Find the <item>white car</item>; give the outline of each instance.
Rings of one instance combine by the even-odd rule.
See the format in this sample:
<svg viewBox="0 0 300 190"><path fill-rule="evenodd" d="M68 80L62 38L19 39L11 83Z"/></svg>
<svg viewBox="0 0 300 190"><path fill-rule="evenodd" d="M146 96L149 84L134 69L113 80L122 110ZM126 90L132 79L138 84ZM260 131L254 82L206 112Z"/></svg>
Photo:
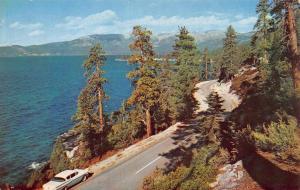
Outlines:
<svg viewBox="0 0 300 190"><path fill-rule="evenodd" d="M87 169L83 170L84 169L76 169L72 170L66 170L58 174L47 183L43 185L43 190L66 190L71 187L81 182L81 181L85 181L89 175L89 173Z"/></svg>

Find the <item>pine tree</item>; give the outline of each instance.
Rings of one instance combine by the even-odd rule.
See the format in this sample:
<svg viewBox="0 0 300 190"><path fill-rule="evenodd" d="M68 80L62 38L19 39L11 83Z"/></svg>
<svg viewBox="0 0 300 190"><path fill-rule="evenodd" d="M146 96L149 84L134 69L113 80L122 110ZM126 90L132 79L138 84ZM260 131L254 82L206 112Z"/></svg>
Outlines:
<svg viewBox="0 0 300 190"><path fill-rule="evenodd" d="M297 8L298 0L278 0L274 2L274 6L272 11L275 15L277 22L277 28L281 27L285 29L284 34L285 32L284 38L282 39L285 43L287 54L288 59L291 64L292 69L292 75L294 88L296 97L296 101L295 108L297 116L298 121L300 121L300 53L298 41L297 28L297 24L295 12L298 12ZM299 35L299 30L298 33Z"/></svg>
<svg viewBox="0 0 300 190"><path fill-rule="evenodd" d="M161 71L159 75L159 87L160 91L159 104L159 110L156 114L155 120L156 120L157 127L164 128L168 127L172 122L172 120L170 117L170 109L169 98L171 97L172 93L172 77L174 74L173 68L173 64L170 63L168 59L166 59L161 65Z"/></svg>
<svg viewBox="0 0 300 190"><path fill-rule="evenodd" d="M269 46L268 40L270 35L270 32L272 24L272 19L270 13L271 9L270 5L269 0L260 0L256 8L256 12L258 15L258 19L254 27L255 33L252 38L252 45L255 46L258 51L259 56L265 57L266 51L268 50Z"/></svg>
<svg viewBox="0 0 300 190"><path fill-rule="evenodd" d="M211 115L217 115L221 114L225 111L222 107L223 102L224 102L217 92L213 91L212 94L211 92L207 98L208 107L207 112L207 113Z"/></svg>
<svg viewBox="0 0 300 190"><path fill-rule="evenodd" d="M172 92L169 101L171 116L173 120L181 120L191 116L194 102L193 100L192 93L195 83L199 80L200 74L199 66L200 62L200 56L194 39L189 33L185 27L181 27L179 33L175 42L174 48L173 55L176 60L175 68L174 73L171 80L172 84Z"/></svg>
<svg viewBox="0 0 300 190"><path fill-rule="evenodd" d="M179 30L179 34L175 36L178 38L175 40L175 44L173 47L173 55L176 59L176 65L183 65L196 66L200 64L200 56L194 37L190 35L188 29L187 31L186 27L180 27Z"/></svg>
<svg viewBox="0 0 300 190"><path fill-rule="evenodd" d="M210 62L210 60L208 54L208 48L205 48L203 54L203 58L202 58L205 69L204 70L204 76L205 80L208 80L209 70L208 66Z"/></svg>
<svg viewBox="0 0 300 190"><path fill-rule="evenodd" d="M144 110L145 114L145 120L142 120L146 126L147 130L147 137L151 136L153 132L152 124L152 115L158 103L159 93L158 83L159 83L157 76L158 76L159 64L155 60L155 55L152 44L151 39L152 32L140 26L134 26L132 34L134 39L133 43L129 46L131 50L132 54L129 59L129 62L137 65L136 69L128 74L128 77L133 80L134 88L132 94L128 100L128 105L139 105Z"/></svg>
<svg viewBox="0 0 300 190"><path fill-rule="evenodd" d="M222 107L222 105L224 101L218 94L217 92L211 92L207 98L208 108L206 112L207 114L204 119L202 123L203 129L204 127L204 132L207 137L208 141L211 142L219 144L220 143L221 133L221 127L222 115L225 110Z"/></svg>
<svg viewBox="0 0 300 190"><path fill-rule="evenodd" d="M221 69L223 69L227 75L236 73L238 69L238 63L236 63L236 59L238 54L237 43L237 39L236 33L233 27L230 25L227 29L226 36L224 40L223 53L221 63Z"/></svg>
<svg viewBox="0 0 300 190"><path fill-rule="evenodd" d="M103 110L103 101L106 96L103 86L107 81L103 76L104 72L101 67L105 64L106 59L105 54L100 44L96 44L95 46L91 48L89 56L85 62L83 66L85 70L85 76L87 79L87 83L85 87L82 91L78 99L78 108L76 113L74 117L75 121L77 121L78 125L85 124L83 125L95 126L93 127L99 126L100 131L104 130L103 129L105 124Z"/></svg>

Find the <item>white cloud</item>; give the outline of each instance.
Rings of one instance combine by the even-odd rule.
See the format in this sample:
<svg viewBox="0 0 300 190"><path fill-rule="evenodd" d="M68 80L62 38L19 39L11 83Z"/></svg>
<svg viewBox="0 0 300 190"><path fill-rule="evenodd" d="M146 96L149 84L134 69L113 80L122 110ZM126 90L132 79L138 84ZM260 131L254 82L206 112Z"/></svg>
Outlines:
<svg viewBox="0 0 300 190"><path fill-rule="evenodd" d="M116 24L123 25L131 25L131 26L139 24L139 25L156 26L163 26L161 27L170 26L181 26L185 25L188 26L192 26L199 25L197 26L204 25L219 25L224 24L229 22L228 19L220 18L219 18L215 16L205 16L193 17L185 18L176 16L168 17L163 16L158 18L154 18L153 16L146 16L142 18L130 20L119 22Z"/></svg>
<svg viewBox="0 0 300 190"><path fill-rule="evenodd" d="M43 24L39 23L40 22L36 23L32 23L24 24L19 22L15 22L11 24L8 26L12 29L16 29L21 30L25 29L28 30L35 30L43 27Z"/></svg>
<svg viewBox="0 0 300 190"><path fill-rule="evenodd" d="M103 24L108 24L117 19L117 17L116 13L110 10L105 10L105 11L94 14L88 15L88 16L83 18L81 17L77 17L71 16L65 17L64 22L62 23L57 24L56 27L66 29L83 29L92 26Z"/></svg>
<svg viewBox="0 0 300 190"><path fill-rule="evenodd" d="M167 31L172 32L177 31L179 26L186 26L192 31L197 31L197 32L215 29L218 30L225 30L230 24L234 25L239 32L244 32L250 30L256 21L256 17L243 17L243 15L232 16L219 13L211 12L206 15L191 17L170 16L170 17L163 16L159 17L155 17L150 15L139 18L131 19L123 19L119 17L114 11L110 10L105 10L105 11L89 15L85 17L81 17L71 16L65 17L63 22L55 25L59 29L68 30L74 37L78 37L78 36L96 33L121 33L126 34L130 33L134 25L141 25L147 27L155 32Z"/></svg>
<svg viewBox="0 0 300 190"><path fill-rule="evenodd" d="M44 31L42 30L33 30L35 31L30 31L32 32L28 33L28 36L38 36L44 34Z"/></svg>
<svg viewBox="0 0 300 190"><path fill-rule="evenodd" d="M257 19L257 17L249 17L247 18L243 18L236 21L235 24L240 25L244 25L242 26L249 25L254 25L256 23Z"/></svg>

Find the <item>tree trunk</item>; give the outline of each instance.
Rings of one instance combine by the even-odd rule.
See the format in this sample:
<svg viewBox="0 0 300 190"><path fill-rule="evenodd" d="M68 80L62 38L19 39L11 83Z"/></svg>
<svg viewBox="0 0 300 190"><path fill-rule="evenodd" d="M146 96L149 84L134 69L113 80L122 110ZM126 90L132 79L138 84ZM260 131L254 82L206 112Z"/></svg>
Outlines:
<svg viewBox="0 0 300 190"><path fill-rule="evenodd" d="M147 137L150 137L152 134L152 125L151 118L151 114L149 109L146 109L146 121L147 133Z"/></svg>
<svg viewBox="0 0 300 190"><path fill-rule="evenodd" d="M208 79L208 64L206 59L205 64L205 77L207 81Z"/></svg>
<svg viewBox="0 0 300 190"><path fill-rule="evenodd" d="M99 111L99 116L100 130L102 131L104 128L104 122L103 109L103 105L102 101L103 99L102 91L100 88L98 91L98 105L99 103L98 107Z"/></svg>
<svg viewBox="0 0 300 190"><path fill-rule="evenodd" d="M295 17L294 11L292 5L294 5L290 2L287 2L286 5L287 12L286 13L286 23L288 40L288 44L289 56L292 66L292 68L293 82L296 95L296 105L295 105L297 117L298 121L300 121L300 70L300 59L298 47L297 38L296 22Z"/></svg>

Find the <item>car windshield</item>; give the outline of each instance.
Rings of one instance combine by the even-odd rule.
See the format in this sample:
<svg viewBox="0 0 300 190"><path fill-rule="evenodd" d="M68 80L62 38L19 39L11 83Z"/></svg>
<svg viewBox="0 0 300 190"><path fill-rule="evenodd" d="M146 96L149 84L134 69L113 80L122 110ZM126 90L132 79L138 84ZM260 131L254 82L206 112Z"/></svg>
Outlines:
<svg viewBox="0 0 300 190"><path fill-rule="evenodd" d="M51 181L60 182L66 181L64 180L66 179L59 177L55 177L51 179Z"/></svg>

